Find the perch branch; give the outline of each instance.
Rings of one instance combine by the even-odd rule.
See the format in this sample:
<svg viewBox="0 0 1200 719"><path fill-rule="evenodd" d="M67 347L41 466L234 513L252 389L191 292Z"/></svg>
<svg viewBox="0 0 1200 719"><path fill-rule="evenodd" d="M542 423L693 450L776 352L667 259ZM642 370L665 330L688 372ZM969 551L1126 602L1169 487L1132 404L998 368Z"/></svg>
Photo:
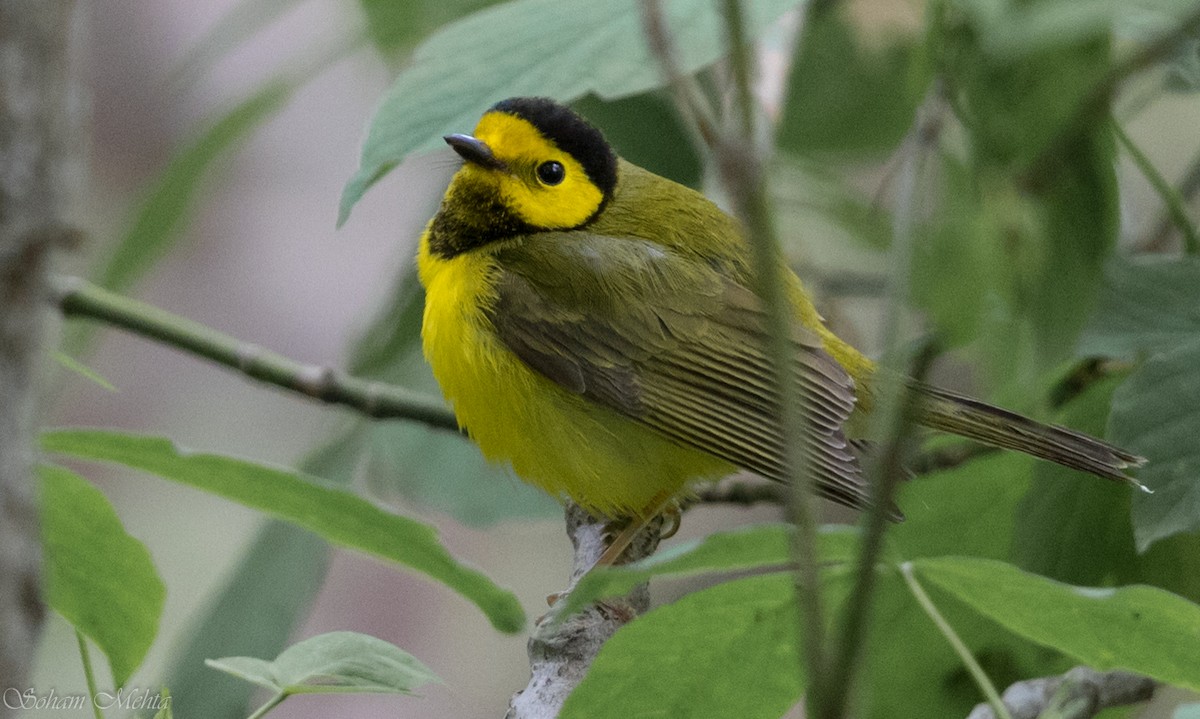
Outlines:
<svg viewBox="0 0 1200 719"><path fill-rule="evenodd" d="M331 368L303 364L255 345L243 342L205 326L133 299L118 295L74 277L59 277L52 282L52 299L65 316L99 320L141 336L216 362L253 379L293 391L328 404L344 405L370 417L381 419L405 419L420 422L441 430L459 431L453 414L436 399L392 385L348 376Z"/></svg>
<svg viewBox="0 0 1200 719"><path fill-rule="evenodd" d="M583 678L605 642L620 628L649 608L649 585L641 584L625 597L598 602L552 627L540 623L527 644L531 667L531 678L526 688L514 693L505 719L553 719L557 717L566 699ZM573 503L566 506L567 532L574 548L574 567L567 593L583 575L594 566L607 547L608 539L607 520L594 517ZM625 563L635 561L653 554L660 540L663 522L660 517L649 524L634 540L622 556Z"/></svg>
<svg viewBox="0 0 1200 719"><path fill-rule="evenodd" d="M1124 671L1099 672L1081 665L1060 676L1044 677L1017 682L1003 692L1002 701L1013 719L1089 719L1107 708L1131 705L1147 701L1153 697L1156 685L1152 679ZM974 708L967 719L997 719L991 705L980 704Z"/></svg>

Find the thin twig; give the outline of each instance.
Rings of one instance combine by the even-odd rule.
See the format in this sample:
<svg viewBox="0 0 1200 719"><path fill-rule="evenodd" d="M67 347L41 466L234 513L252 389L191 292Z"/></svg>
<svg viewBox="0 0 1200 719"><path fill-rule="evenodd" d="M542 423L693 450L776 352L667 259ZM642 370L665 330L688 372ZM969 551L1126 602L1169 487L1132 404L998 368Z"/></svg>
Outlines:
<svg viewBox="0 0 1200 719"><path fill-rule="evenodd" d="M730 481L698 488L693 491L694 496L683 501L681 509L685 510L697 504L727 504L743 506L751 506L759 504L769 504L784 505L787 500L787 488L777 483Z"/></svg>
<svg viewBox="0 0 1200 719"><path fill-rule="evenodd" d="M710 150L718 144L719 129L714 110L697 87L693 79L682 72L676 62L672 39L667 29L660 0L642 0L642 16L645 33L651 53L657 60L674 100L677 111L689 127L693 129L701 141L700 150Z"/></svg>
<svg viewBox="0 0 1200 719"><path fill-rule="evenodd" d="M52 299L65 316L98 320L231 368L247 377L292 391L325 403L342 405L374 418L406 419L423 423L434 428L458 432L458 426L453 414L438 400L397 386L351 377L330 368L303 364L252 344L245 343L210 328L133 299L118 295L74 277L57 277L52 282Z"/></svg>
<svg viewBox="0 0 1200 719"><path fill-rule="evenodd" d="M998 719L1013 719L1001 699L997 690L970 650L937 608L916 578L910 561L900 565L900 573L917 602L934 623L963 662L971 676L994 710Z"/></svg>
<svg viewBox="0 0 1200 719"><path fill-rule="evenodd" d="M785 266L776 233L761 161L753 144L755 109L751 80L753 67L743 22L742 4L737 0L725 0L722 5L731 68L741 120L740 137L719 142L715 154L722 182L745 229L750 243L758 294L763 302L767 326L767 356L775 376L784 474L790 481L788 519L796 526L790 550L797 567L795 574L797 601L801 614L798 641L805 657L809 705L819 716L828 683L824 611L817 552L817 524L813 508L813 480L802 435L808 428L807 411L790 371L794 350L790 340L793 317L785 286Z"/></svg>
<svg viewBox="0 0 1200 719"><path fill-rule="evenodd" d="M1193 255L1200 254L1200 236L1188 217L1181 197L1177 190L1171 186L1149 159L1133 141L1114 117L1112 125L1115 136L1128 153L1144 176L1159 195L1169 216L1181 232L1186 253Z"/></svg>

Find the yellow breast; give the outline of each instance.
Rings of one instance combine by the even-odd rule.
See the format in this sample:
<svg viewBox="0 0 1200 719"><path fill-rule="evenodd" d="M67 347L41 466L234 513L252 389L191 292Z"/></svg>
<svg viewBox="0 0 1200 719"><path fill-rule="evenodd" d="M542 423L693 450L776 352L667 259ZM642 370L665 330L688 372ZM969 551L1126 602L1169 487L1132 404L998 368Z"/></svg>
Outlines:
<svg viewBox="0 0 1200 719"><path fill-rule="evenodd" d="M496 261L484 252L467 252L448 260L431 255L423 236L418 257L421 280L427 290L422 335L425 355L447 400L451 403L461 426L465 428L489 460L508 463L519 477L558 497L570 498L591 511L613 516L638 515L680 491L689 480L719 477L732 471L731 465L696 450L680 447L627 418L561 388L528 367L498 340L485 313L495 300Z"/></svg>

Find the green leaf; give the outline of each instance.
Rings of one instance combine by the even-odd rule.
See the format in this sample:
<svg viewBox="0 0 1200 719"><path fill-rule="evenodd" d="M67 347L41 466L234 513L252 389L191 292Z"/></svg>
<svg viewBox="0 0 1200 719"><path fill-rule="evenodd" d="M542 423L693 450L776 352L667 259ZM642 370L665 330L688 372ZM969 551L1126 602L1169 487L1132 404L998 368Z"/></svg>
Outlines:
<svg viewBox="0 0 1200 719"><path fill-rule="evenodd" d="M208 169L286 103L294 88L284 82L271 82L233 108L174 156L136 211L128 229L104 266L96 274L96 283L109 290L120 291L127 289L165 254L181 233L196 198L204 185Z"/></svg>
<svg viewBox="0 0 1200 719"><path fill-rule="evenodd" d="M522 610L514 594L497 586L483 574L456 561L438 541L436 529L404 517L388 513L356 495L297 474L236 459L181 450L164 438L137 436L99 430L57 430L42 434L43 449L87 459L118 463L207 491L310 529L331 542L394 561L436 579L476 604L497 629L510 633L519 631L525 621Z"/></svg>
<svg viewBox="0 0 1200 719"><path fill-rule="evenodd" d="M1033 468L1033 482L1017 510L1013 554L1015 561L1023 569L1064 582L1083 585L1104 585L1135 562L1133 532L1129 517L1130 491L1128 487L1047 462L1036 462ZM1060 424L1097 436L1104 434L1113 393L1124 377L1111 377L1098 382L1074 400L1056 420Z"/></svg>
<svg viewBox="0 0 1200 719"><path fill-rule="evenodd" d="M1089 7L1103 7L1107 2L1080 3L1051 0L1023 3L965 0L945 11L936 45L940 69L949 74L948 85L954 88L954 108L971 133L975 153L987 163L1020 170L1059 139L1065 124L1075 115L1083 98L1095 88L1108 70L1111 10L1089 13ZM1043 41L1031 41L1033 33L1059 23L1073 27L1071 32L1057 30ZM1030 24L1028 16L1063 9L1068 17L1052 22L1042 18ZM1031 39L1020 46L1000 48L1004 38Z"/></svg>
<svg viewBox="0 0 1200 719"><path fill-rule="evenodd" d="M207 658L226 653L277 653L293 634L296 624L304 619L317 591L321 588L329 561L329 545L320 537L295 525L275 521L260 530L234 572L211 606L190 630L166 674L171 686L176 687L172 706L181 717L200 716L210 719L245 719L254 687L208 669L203 665Z"/></svg>
<svg viewBox="0 0 1200 719"><path fill-rule="evenodd" d="M965 345L978 336L990 303L999 300L1011 305L1013 299L1013 270L996 238L1006 229L996 206L1010 207L1005 198L989 197L986 204L981 197L977 179L966 165L948 154L940 157L940 177L942 204L935 221L921 235L914 249L911 282L914 304L925 311L949 346Z"/></svg>
<svg viewBox="0 0 1200 719"><path fill-rule="evenodd" d="M799 52L790 75L788 98L778 132L778 142L781 149L799 153L842 153L858 156L887 151L895 147L913 124L915 111L929 77L928 66L917 47L909 40L896 40L884 47L874 48L859 40L857 29L845 20L840 9L809 13L807 24L798 39Z"/></svg>
<svg viewBox="0 0 1200 719"><path fill-rule="evenodd" d="M1029 311L1045 364L1051 365L1070 355L1094 308L1105 263L1116 241L1119 230L1115 148L1111 136L1100 122L1099 127L1066 143L1055 157L1053 168L1040 180L1045 184L1039 188L1039 242L1045 249L1042 262L1031 274L1033 281L1028 295Z"/></svg>
<svg viewBox="0 0 1200 719"><path fill-rule="evenodd" d="M229 657L205 662L208 666L286 695L312 693L392 693L411 694L415 688L439 679L411 654L383 640L363 634L341 631L314 636L287 648L273 662L251 657Z"/></svg>
<svg viewBox="0 0 1200 719"><path fill-rule="evenodd" d="M1104 122L1077 123L1081 105L1104 79L1111 64L1108 26L1098 22L1085 32L1060 32L1044 44L1026 44L1017 52L997 52L995 37L1026 33L1029 12L1050 24L1065 22L1055 11L1074 17L1081 12L1058 0L1024 3L968 0L945 7L936 42L939 67L948 74L947 85L952 88L952 106L968 133L972 168L979 182L982 204L995 213L988 240L1004 255L1003 314L1028 327L1036 341L1035 363L1042 369L1054 366L1070 352L1094 304L1098 277L1118 234L1117 191L1113 141ZM1072 19L1081 27L1089 24L1076 16Z"/></svg>
<svg viewBox="0 0 1200 719"><path fill-rule="evenodd" d="M44 596L47 604L93 641L108 657L115 685L121 688L142 662L157 633L166 592L149 553L141 542L126 533L112 506L100 491L72 472L58 466L43 466L38 469L41 480L41 527L43 547Z"/></svg>
<svg viewBox="0 0 1200 719"><path fill-rule="evenodd" d="M498 0L359 0L359 4L366 16L368 34L378 49L385 53L395 53L439 26L468 14L497 3Z"/></svg>
<svg viewBox="0 0 1200 719"><path fill-rule="evenodd" d="M912 563L921 577L1009 630L1099 670L1123 669L1140 673L1162 682L1200 691L1200 606L1160 589L1143 586L1102 589L1071 586L1024 572L1006 563L977 558L947 557L916 560Z"/></svg>
<svg viewBox="0 0 1200 719"><path fill-rule="evenodd" d="M599 598L624 595L640 584L656 576L685 577L708 573L787 567L792 561L789 546L790 525L767 524L708 535L702 539L674 546L629 565L594 568L580 580L560 606L555 606L555 614L561 617L569 616ZM840 525L821 526L818 537L820 561L823 565L853 562L857 556L859 532L854 528Z"/></svg>
<svg viewBox="0 0 1200 719"><path fill-rule="evenodd" d="M996 558L1007 558L1012 540L1015 508L1029 486L1033 458L1013 452L1001 452L971 461L955 468L917 477L901 486L897 501L907 519L890 530L889 539L900 555L908 559L953 553Z"/></svg>
<svg viewBox="0 0 1200 719"><path fill-rule="evenodd" d="M575 109L603 131L607 140L621 157L650 171L691 187L698 187L702 179L703 167L693 143L669 99L661 93L652 92L621 99L605 101L589 94L572 104Z"/></svg>
<svg viewBox="0 0 1200 719"><path fill-rule="evenodd" d="M1077 353L1081 356L1106 356L1133 357L1140 353L1170 349L1200 337L1200 285L1200 258L1191 257L1171 258L1154 256L1115 259L1106 266L1099 302L1091 321L1082 335Z"/></svg>
<svg viewBox="0 0 1200 719"><path fill-rule="evenodd" d="M977 458L955 468L918 476L901 485L897 501L907 519L889 530L888 540L895 553L905 558L960 554L1007 559L1013 539L1015 510L1028 487L1035 459L1013 452L999 452ZM897 574L888 571L879 578L867 648L863 690L863 716L881 719L902 716L966 716L981 699L975 685L946 641L933 629ZM1031 676L1056 673L1062 668L1049 662L1053 655L1017 638L963 607L941 608L996 683L1006 684Z"/></svg>
<svg viewBox="0 0 1200 719"><path fill-rule="evenodd" d="M1139 493L1133 500L1133 523L1138 550L1143 551L1154 542L1178 533L1196 531L1200 525L1200 444L1195 439L1200 436L1200 336L1190 342L1154 356L1136 370L1114 395L1110 427L1113 441L1149 459L1147 465L1139 470L1139 478L1154 494Z"/></svg>
<svg viewBox="0 0 1200 719"><path fill-rule="evenodd" d="M778 573L725 583L686 596L675 603L655 609L618 631L603 647L583 681L566 701L561 713L562 719L626 719L630 717L704 717L708 719L774 719L785 713L801 696L800 661L795 648L796 626L795 598L791 575Z"/></svg>
<svg viewBox="0 0 1200 719"><path fill-rule="evenodd" d="M642 4L636 0L515 0L484 10L439 29L415 50L411 63L395 81L371 123L358 170L343 192L339 216L340 225L367 189L411 153L441 147L443 134L470 131L488 106L511 96L543 95L568 103L590 92L606 100L638 94L664 85L657 64L647 47L642 24ZM678 51L677 59L682 71L689 74L715 61L724 51L718 8L707 0L669 0L663 3L665 19ZM748 5L747 30L755 35L783 12L796 4L796 0L766 0Z"/></svg>
<svg viewBox="0 0 1200 719"><path fill-rule="evenodd" d="M245 719L254 688L225 674L210 671L203 662L211 657L229 654L270 656L280 653L293 634L295 626L306 616L316 593L322 586L331 553L329 544L311 532L283 521L272 521L260 530L211 606L190 630L184 644L173 656L164 684L176 688L175 706L181 717L202 716L208 719ZM343 485L349 485L362 452L361 434L355 422L350 430L334 436L301 464L303 472Z"/></svg>

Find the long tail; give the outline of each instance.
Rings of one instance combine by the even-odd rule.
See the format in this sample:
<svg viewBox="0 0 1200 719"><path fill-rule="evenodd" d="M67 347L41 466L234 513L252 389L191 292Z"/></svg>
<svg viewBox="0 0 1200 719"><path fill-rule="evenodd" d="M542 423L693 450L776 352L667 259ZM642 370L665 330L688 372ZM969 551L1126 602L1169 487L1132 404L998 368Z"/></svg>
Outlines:
<svg viewBox="0 0 1200 719"><path fill-rule="evenodd" d="M1146 460L1096 438L1061 426L1046 424L965 396L919 383L915 388L924 398L920 422L929 427L962 436L987 445L1020 451L1064 466L1112 480L1131 484L1144 491L1150 490L1122 470L1143 465Z"/></svg>

